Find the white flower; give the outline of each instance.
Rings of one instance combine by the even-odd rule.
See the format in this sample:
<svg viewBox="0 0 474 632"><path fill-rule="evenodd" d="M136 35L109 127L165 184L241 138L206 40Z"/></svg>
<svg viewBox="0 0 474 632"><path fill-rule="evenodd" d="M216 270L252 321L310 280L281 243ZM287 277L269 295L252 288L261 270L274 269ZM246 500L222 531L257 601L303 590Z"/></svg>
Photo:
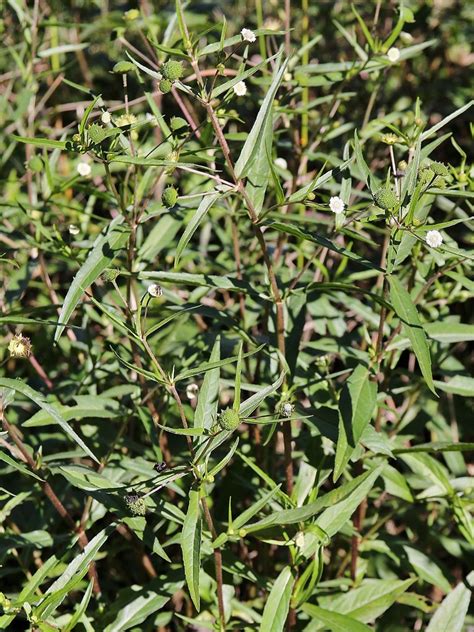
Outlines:
<svg viewBox="0 0 474 632"><path fill-rule="evenodd" d="M299 549L303 549L305 544L305 536L304 532L299 531L295 536L294 540L295 544Z"/></svg>
<svg viewBox="0 0 474 632"><path fill-rule="evenodd" d="M148 294L153 297L158 297L162 296L163 292L162 287L158 284L154 283L147 287Z"/></svg>
<svg viewBox="0 0 474 632"><path fill-rule="evenodd" d="M70 235L74 236L79 234L80 230L76 225L72 224L70 224L68 228L68 231Z"/></svg>
<svg viewBox="0 0 474 632"><path fill-rule="evenodd" d="M330 198L329 203L330 210L337 215L343 213L345 208L345 204L341 198L337 196L334 196Z"/></svg>
<svg viewBox="0 0 474 632"><path fill-rule="evenodd" d="M282 404L281 409L281 413L283 417L290 418L294 410L294 406L289 402L286 402Z"/></svg>
<svg viewBox="0 0 474 632"><path fill-rule="evenodd" d="M186 390L186 394L189 400L194 400L196 397L197 393L199 389L198 385L196 383L192 383L187 386Z"/></svg>
<svg viewBox="0 0 474 632"><path fill-rule="evenodd" d="M387 56L390 62L393 63L397 62L400 58L400 51L399 49L395 47L391 47L387 52Z"/></svg>
<svg viewBox="0 0 474 632"><path fill-rule="evenodd" d="M233 86L233 90L236 95L239 96L244 96L247 92L247 87L244 81L240 81Z"/></svg>
<svg viewBox="0 0 474 632"><path fill-rule="evenodd" d="M86 177L90 175L91 173L91 166L86 162L82 161L78 163L77 167L77 171L80 176Z"/></svg>
<svg viewBox="0 0 474 632"><path fill-rule="evenodd" d="M276 166L283 170L286 170L288 167L287 161L283 158L279 157L277 157L274 162L275 166Z"/></svg>
<svg viewBox="0 0 474 632"><path fill-rule="evenodd" d="M112 118L110 113L106 111L102 113L101 118L102 123L106 124L106 125L110 123Z"/></svg>
<svg viewBox="0 0 474 632"><path fill-rule="evenodd" d="M441 234L438 230L431 230L427 232L426 237L426 242L430 247L434 248L438 248L443 242L443 238Z"/></svg>
<svg viewBox="0 0 474 632"><path fill-rule="evenodd" d="M252 43L256 41L256 37L255 33L251 30L246 28L241 29L241 33L243 40Z"/></svg>

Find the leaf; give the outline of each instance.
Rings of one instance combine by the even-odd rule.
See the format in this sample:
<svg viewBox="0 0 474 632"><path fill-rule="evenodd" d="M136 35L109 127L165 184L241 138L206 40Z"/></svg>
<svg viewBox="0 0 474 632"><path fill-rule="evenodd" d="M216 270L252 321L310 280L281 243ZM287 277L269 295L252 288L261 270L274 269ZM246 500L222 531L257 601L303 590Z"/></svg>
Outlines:
<svg viewBox="0 0 474 632"><path fill-rule="evenodd" d="M446 321L442 321L424 325L425 331L429 337L439 342L448 344L467 341L474 341L474 325L465 324Z"/></svg>
<svg viewBox="0 0 474 632"><path fill-rule="evenodd" d="M37 617L48 618L62 602L68 593L76 587L87 572L90 564L99 550L107 540L110 534L115 531L115 525L111 524L96 535L86 546L82 552L73 559L66 568L59 578L53 582L44 595L36 610Z"/></svg>
<svg viewBox="0 0 474 632"><path fill-rule="evenodd" d="M447 580L439 566L429 557L420 551L404 544L403 548L408 558L409 562L419 577L429 583L442 589L445 593L449 593L451 589L450 583Z"/></svg>
<svg viewBox="0 0 474 632"><path fill-rule="evenodd" d="M474 99L469 102L444 118L432 127L424 132L423 132L421 136L421 140L423 141L431 136L448 123L455 118L470 108L474 103Z"/></svg>
<svg viewBox="0 0 474 632"><path fill-rule="evenodd" d="M115 618L104 630L104 632L121 632L132 628L137 629L145 629L142 625L152 614L162 609L171 598L181 587L181 582L171 582L165 581L160 577L143 586L133 586L126 590L125 596L130 600L124 606L119 609Z"/></svg>
<svg viewBox="0 0 474 632"><path fill-rule="evenodd" d="M30 145L34 145L51 149L59 149L66 150L66 141L58 141L49 139L39 138L32 138L19 136L12 134L12 138L17 141Z"/></svg>
<svg viewBox="0 0 474 632"><path fill-rule="evenodd" d="M355 153L356 163L362 175L365 182L368 186L372 193L375 188L372 183L372 175L370 170L365 160L363 155L361 145L358 137L357 130L354 133L354 147Z"/></svg>
<svg viewBox="0 0 474 632"><path fill-rule="evenodd" d="M266 602L261 623L259 629L260 632L283 632L289 608L294 579L290 567L286 566L281 572L274 583L271 591Z"/></svg>
<svg viewBox="0 0 474 632"><path fill-rule="evenodd" d="M314 619L320 621L324 624L325 629L329 629L334 632L372 632L372 628L348 616L327 610L311 604L304 604L302 607L303 611L310 615Z"/></svg>
<svg viewBox="0 0 474 632"><path fill-rule="evenodd" d="M426 383L430 390L436 395L436 392L432 377L430 353L425 333L416 308L408 292L396 277L390 275L388 278L390 286L390 298L395 312L400 319L404 330L410 341Z"/></svg>
<svg viewBox="0 0 474 632"><path fill-rule="evenodd" d="M49 414L61 427L67 435L81 447L87 455L89 455L97 464L99 461L95 456L92 451L88 448L84 442L58 412L55 408L45 401L42 394L36 391L21 381L7 378L0 378L0 386L19 392L32 401Z"/></svg>
<svg viewBox="0 0 474 632"><path fill-rule="evenodd" d="M315 233L310 233L301 229L297 226L286 222L285 223L281 222L272 221L267 223L268 226L280 232L292 235L301 239L313 242L354 261L367 268L382 271L382 269L377 265L373 263L345 248L338 246L326 237Z"/></svg>
<svg viewBox="0 0 474 632"><path fill-rule="evenodd" d="M86 611L90 600L92 595L93 585L93 580L91 580L88 585L80 604L76 609L73 615L66 626L63 628L63 632L70 632L76 625L80 620L83 615Z"/></svg>
<svg viewBox="0 0 474 632"><path fill-rule="evenodd" d="M198 613L200 608L199 578L200 570L201 524L199 490L190 490L189 495L189 503L188 508L184 522L181 537L181 544L185 576L189 592Z"/></svg>
<svg viewBox="0 0 474 632"><path fill-rule="evenodd" d="M384 613L416 580L412 578L405 580L395 580L389 579L385 580L373 579L366 579L362 585L345 593L336 596L326 597L319 597L319 603L323 608L343 614L354 618L364 623L368 623L374 621Z"/></svg>
<svg viewBox="0 0 474 632"><path fill-rule="evenodd" d="M176 248L175 261L174 265L177 266L182 253L207 213L219 197L219 193L211 193L213 194L203 196L202 200L192 218L188 224Z"/></svg>
<svg viewBox="0 0 474 632"><path fill-rule="evenodd" d="M436 380L434 383L437 388L445 392L466 397L474 397L474 378L460 375L453 377L447 381L440 381Z"/></svg>
<svg viewBox="0 0 474 632"><path fill-rule="evenodd" d="M260 137L255 159L251 171L247 176L246 192L258 217L261 214L270 175L270 167L269 158L271 157L273 134L273 118L271 110L267 118L263 132Z"/></svg>
<svg viewBox="0 0 474 632"><path fill-rule="evenodd" d="M97 238L86 259L74 278L69 288L60 313L59 320L61 324L57 326L54 338L55 343L58 341L70 317L86 288L90 286L109 265L116 255L119 250L124 246L128 239L129 233L129 229L122 225L124 222L124 217L120 215L113 219L105 231Z"/></svg>
<svg viewBox="0 0 474 632"><path fill-rule="evenodd" d="M464 620L468 610L471 598L472 587L474 586L474 572L471 572L467 578L466 583L460 582L445 598L432 617L428 626L425 632L461 632L464 628ZM471 585L471 590L466 584Z"/></svg>
<svg viewBox="0 0 474 632"><path fill-rule="evenodd" d="M239 157L235 165L235 174L238 179L246 176L252 165L256 155L257 150L260 145L260 138L263 133L268 117L271 116L272 108L272 104L281 82L289 60L287 59L281 66L277 73L276 73L259 110L257 117L253 126L247 137Z"/></svg>
<svg viewBox="0 0 474 632"><path fill-rule="evenodd" d="M7 454L1 451L0 452L0 460L6 463L18 471L25 475L30 476L40 481L44 481L40 477L23 465L12 458Z"/></svg>
<svg viewBox="0 0 474 632"><path fill-rule="evenodd" d="M376 404L377 392L377 383L370 379L370 372L364 365L359 364L348 379L342 390L339 403L339 432L336 453L333 480L337 481L344 470L370 421Z"/></svg>
<svg viewBox="0 0 474 632"><path fill-rule="evenodd" d="M285 374L283 371L279 378L272 384L261 389L245 401L241 403L239 410L239 417L247 417L258 408L258 407L265 399L269 395L279 388L283 382ZM246 357L247 354L243 354L242 357Z"/></svg>
<svg viewBox="0 0 474 632"><path fill-rule="evenodd" d="M202 385L199 391L198 400L194 416L194 427L199 428L204 428L209 429L212 425L213 421L216 417L218 408L219 392L220 366L215 366L215 368L208 370L205 375ZM220 362L220 337L218 336L214 343L209 362L213 364Z"/></svg>

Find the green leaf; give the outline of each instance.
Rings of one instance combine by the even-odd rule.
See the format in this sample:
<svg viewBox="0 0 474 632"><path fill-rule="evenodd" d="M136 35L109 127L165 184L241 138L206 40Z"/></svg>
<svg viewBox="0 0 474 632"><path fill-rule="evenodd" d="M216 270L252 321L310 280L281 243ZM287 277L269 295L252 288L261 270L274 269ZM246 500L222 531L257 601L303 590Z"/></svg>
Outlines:
<svg viewBox="0 0 474 632"><path fill-rule="evenodd" d="M104 632L120 632L131 629L145 629L142 625L149 617L159 610L163 609L165 605L171 598L181 587L181 582L172 582L166 581L166 578L160 577L143 586L133 586L128 589L125 594L121 594L121 602L125 596L128 598L127 604L120 608L115 618L104 630Z"/></svg>
<svg viewBox="0 0 474 632"><path fill-rule="evenodd" d="M12 134L12 138L18 142L21 142L30 145L38 146L50 149L57 149L66 150L66 141L58 141L49 139L39 138L32 138L19 136Z"/></svg>
<svg viewBox="0 0 474 632"><path fill-rule="evenodd" d="M220 368L218 364L220 361L220 337L217 337L211 352L209 363L217 365L206 372L202 385L199 391L198 400L194 416L194 427L210 429L217 414L219 395Z"/></svg>
<svg viewBox="0 0 474 632"><path fill-rule="evenodd" d="M286 566L277 577L266 602L261 623L259 628L259 632L281 632L285 629L285 624L289 609L290 601L294 580L290 567Z"/></svg>
<svg viewBox="0 0 474 632"><path fill-rule="evenodd" d="M0 386L19 392L26 397L31 400L50 415L61 427L64 431L75 443L81 447L84 452L88 455L97 463L100 462L72 428L57 411L53 406L46 402L42 394L36 391L21 381L7 378L0 378Z"/></svg>
<svg viewBox="0 0 474 632"><path fill-rule="evenodd" d="M471 597L472 588L474 585L474 572L471 572L466 579L466 583L471 586L471 590L464 582L460 582L455 589L448 594L440 605L431 619L425 632L462 632L464 629L464 621L469 608Z"/></svg>
<svg viewBox="0 0 474 632"><path fill-rule="evenodd" d="M203 196L202 200L190 221L187 225L185 230L176 248L175 261L175 268L178 264L182 253L202 221L210 209L219 197L219 193L211 193L211 194Z"/></svg>
<svg viewBox="0 0 474 632"><path fill-rule="evenodd" d="M245 401L241 403L239 410L240 417L247 417L256 410L261 403L266 399L266 397L278 389L283 382L285 374L282 372L277 380L272 384L261 389ZM241 357L246 357L246 353Z"/></svg>
<svg viewBox="0 0 474 632"><path fill-rule="evenodd" d="M201 561L200 562L201 535L200 494L200 490L190 490L189 495L189 503L188 508L184 522L181 537L181 544L184 568L186 581L191 598L197 610L200 610L199 578Z"/></svg>
<svg viewBox="0 0 474 632"><path fill-rule="evenodd" d="M310 233L293 224L274 221L267 222L268 226L280 232L292 235L301 239L315 243L352 260L357 262L366 268L382 271L380 267L347 249L338 246L326 237L315 233Z"/></svg>
<svg viewBox="0 0 474 632"><path fill-rule="evenodd" d="M12 458L7 454L0 450L0 460L9 465L18 471L25 475L30 476L40 481L44 481L40 477L23 465Z"/></svg>
<svg viewBox="0 0 474 632"><path fill-rule="evenodd" d="M397 580L389 579L385 580L373 579L364 580L362 585L345 593L335 596L328 597L324 596L319 598L320 605L325 609L337 612L341 614L347 615L364 623L368 623L374 621L384 613L416 580L412 578L405 580Z"/></svg>
<svg viewBox="0 0 474 632"><path fill-rule="evenodd" d="M258 217L262 210L270 175L270 165L269 160L271 156L273 136L273 121L272 110L268 116L262 133L258 140L259 144L257 148L256 156L251 171L247 174L246 192Z"/></svg>
<svg viewBox="0 0 474 632"><path fill-rule="evenodd" d="M88 585L88 586L80 603L76 609L73 615L66 626L64 627L63 632L70 632L76 625L80 620L83 615L86 611L90 600L92 595L93 585L93 581L91 580Z"/></svg>
<svg viewBox="0 0 474 632"><path fill-rule="evenodd" d="M423 141L431 136L448 123L452 120L460 115L467 110L474 104L474 99L469 102L444 118L429 129L422 133L421 138L422 142Z"/></svg>
<svg viewBox="0 0 474 632"><path fill-rule="evenodd" d="M110 534L115 531L115 525L113 524L107 527L96 535L86 546L82 552L73 559L61 575L48 589L36 610L37 616L47 619L62 602L69 592L77 586L87 572L90 564L99 550L107 540Z"/></svg>
<svg viewBox="0 0 474 632"><path fill-rule="evenodd" d="M248 135L238 159L235 165L235 173L238 179L244 177L249 171L255 159L257 150L260 145L260 137L264 132L268 117L271 116L273 100L279 87L288 64L288 60L285 61L275 75L257 115L254 125Z"/></svg>
<svg viewBox="0 0 474 632"><path fill-rule="evenodd" d="M84 292L100 275L110 264L116 255L122 248L128 240L129 232L128 227L124 226L124 217L120 215L111 221L107 228L96 240L84 263L74 278L69 288L60 313L59 320L61 324L57 326L54 338L54 342L58 341L75 308Z"/></svg>
<svg viewBox="0 0 474 632"><path fill-rule="evenodd" d="M325 629L329 629L334 632L372 632L372 628L348 616L327 610L311 604L304 604L302 607L303 611L310 615L312 618L317 620L324 624Z"/></svg>
<svg viewBox="0 0 474 632"><path fill-rule="evenodd" d="M390 299L396 314L400 318L404 330L411 343L414 352L418 361L421 371L430 390L436 395L436 392L432 377L430 353L425 333L416 308L408 292L396 277L390 275L388 278L390 286Z"/></svg>
<svg viewBox="0 0 474 632"><path fill-rule="evenodd" d="M441 321L424 325L425 331L429 337L439 342L448 344L460 342L474 341L474 325L465 324L446 321Z"/></svg>
<svg viewBox="0 0 474 632"><path fill-rule="evenodd" d="M460 375L453 377L447 381L440 381L436 380L434 383L437 388L441 391L465 397L474 397L474 378Z"/></svg>
<svg viewBox="0 0 474 632"><path fill-rule="evenodd" d="M364 431L371 419L375 408L377 395L377 385L375 381L370 379L370 371L360 363L348 379L342 390L339 403L339 432L336 453L333 480L336 481L342 473L357 446Z"/></svg>
<svg viewBox="0 0 474 632"><path fill-rule="evenodd" d="M429 583L442 589L445 593L449 593L451 589L449 581L447 580L439 566L429 557L420 551L411 547L404 545L404 550L407 555L410 564L420 578Z"/></svg>

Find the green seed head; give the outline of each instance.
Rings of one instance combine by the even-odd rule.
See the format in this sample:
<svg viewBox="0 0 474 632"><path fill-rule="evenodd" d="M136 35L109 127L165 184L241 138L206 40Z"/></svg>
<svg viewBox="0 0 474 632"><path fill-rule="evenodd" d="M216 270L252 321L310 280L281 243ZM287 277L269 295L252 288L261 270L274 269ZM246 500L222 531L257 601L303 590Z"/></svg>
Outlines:
<svg viewBox="0 0 474 632"><path fill-rule="evenodd" d="M146 516L146 504L144 499L137 494L130 494L125 497L125 502L127 506L131 513L135 516Z"/></svg>
<svg viewBox="0 0 474 632"><path fill-rule="evenodd" d="M164 190L161 198L162 202L166 208L170 208L174 207L178 199L178 192L176 188L171 185Z"/></svg>
<svg viewBox="0 0 474 632"><path fill-rule="evenodd" d="M239 426L240 422L239 414L232 409L228 408L220 413L218 422L220 426L223 430L232 431L236 429Z"/></svg>
<svg viewBox="0 0 474 632"><path fill-rule="evenodd" d="M184 128L188 127L188 123L187 122L184 118L180 117L172 117L170 122L170 126L173 131L175 131L179 130L183 131Z"/></svg>
<svg viewBox="0 0 474 632"><path fill-rule="evenodd" d="M181 61L169 60L163 65L162 69L162 73L165 78L173 81L181 78L183 74L183 69Z"/></svg>
<svg viewBox="0 0 474 632"><path fill-rule="evenodd" d="M430 168L434 173L435 174L439 176L448 176L449 174L448 168L442 163L440 162L433 162L430 164Z"/></svg>
<svg viewBox="0 0 474 632"><path fill-rule="evenodd" d="M159 83L159 88L161 92L165 94L170 92L172 88L172 82L167 78L163 78Z"/></svg>
<svg viewBox="0 0 474 632"><path fill-rule="evenodd" d="M117 63L116 63L113 68L113 72L119 74L125 74L129 72L131 72L135 70L135 65L131 62L125 61L121 61Z"/></svg>
<svg viewBox="0 0 474 632"><path fill-rule="evenodd" d="M435 175L434 171L430 168L425 168L420 171L419 177L419 181L422 186L425 186L431 183Z"/></svg>
<svg viewBox="0 0 474 632"><path fill-rule="evenodd" d="M377 206L385 210L390 210L394 208L398 205L398 200L393 190L383 187L374 193L374 200Z"/></svg>

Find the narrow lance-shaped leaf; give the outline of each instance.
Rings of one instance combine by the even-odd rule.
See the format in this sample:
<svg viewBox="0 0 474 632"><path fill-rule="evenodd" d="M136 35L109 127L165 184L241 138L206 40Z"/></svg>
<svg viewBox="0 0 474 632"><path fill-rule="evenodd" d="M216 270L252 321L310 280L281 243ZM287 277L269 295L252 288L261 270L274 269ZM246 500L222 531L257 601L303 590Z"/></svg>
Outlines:
<svg viewBox="0 0 474 632"><path fill-rule="evenodd" d="M59 424L66 434L68 434L82 449L87 454L95 461L99 464L99 461L93 453L79 436L67 422L63 418L56 409L45 401L41 393L36 391L20 380L15 380L7 378L0 378L0 386L14 390L19 392L32 401L45 411Z"/></svg>
<svg viewBox="0 0 474 632"><path fill-rule="evenodd" d="M198 397L198 401L194 416L194 427L199 428L210 428L217 414L219 390L220 368L218 364L220 360L220 337L217 337L212 350L209 362L216 363L216 367L206 372Z"/></svg>
<svg viewBox="0 0 474 632"><path fill-rule="evenodd" d="M282 632L284 629L289 608L292 589L294 583L294 579L292 575L291 568L287 566L281 572L277 578L273 586L265 606L262 619L259 630L261 632Z"/></svg>
<svg viewBox="0 0 474 632"><path fill-rule="evenodd" d="M84 263L74 278L70 286L63 304L59 318L60 324L57 326L54 338L55 342L59 339L70 317L86 288L90 286L101 274L128 240L129 232L128 228L123 225L124 217L120 215L115 218L108 226L106 231L98 237L93 246Z"/></svg>
<svg viewBox="0 0 474 632"><path fill-rule="evenodd" d="M466 583L471 586L471 591L464 582L460 582L453 591L448 594L436 611L426 629L426 632L461 632L464 628L464 621L470 604L472 587L474 586L474 571L468 575Z"/></svg>
<svg viewBox="0 0 474 632"><path fill-rule="evenodd" d="M184 521L181 539L181 545L183 556L183 561L186 581L191 598L197 610L200 610L199 578L200 568L201 527L200 504L199 500L200 494L199 490L190 490L189 495L189 503L187 513Z"/></svg>
<svg viewBox="0 0 474 632"><path fill-rule="evenodd" d="M390 300L397 315L400 319L404 330L411 343L414 352L418 361L422 373L427 385L432 392L436 395L435 387L433 381L432 374L430 353L425 332L419 317L416 307L413 302L410 295L397 278L393 276L389 276L390 292Z"/></svg>
<svg viewBox="0 0 474 632"><path fill-rule="evenodd" d="M190 221L187 225L185 230L176 248L175 261L175 267L178 265L181 255L195 232L212 206L219 197L219 193L212 193L203 197L198 207Z"/></svg>
<svg viewBox="0 0 474 632"><path fill-rule="evenodd" d="M285 60L276 74L265 97L254 124L247 138L240 155L235 165L235 173L238 178L244 177L248 172L255 158L259 143L260 138L263 133L268 117L271 116L272 104L281 82L289 60Z"/></svg>
<svg viewBox="0 0 474 632"><path fill-rule="evenodd" d="M364 624L349 616L330 611L311 604L303 604L303 610L312 617L312 619L319 621L323 624L325 629L329 629L333 632L372 632L372 628Z"/></svg>
<svg viewBox="0 0 474 632"><path fill-rule="evenodd" d="M377 388L375 381L371 380L369 371L364 365L358 365L347 381L342 391L339 403L339 432L336 452L334 476L335 482L343 471L357 446L364 431L371 419L376 404Z"/></svg>

